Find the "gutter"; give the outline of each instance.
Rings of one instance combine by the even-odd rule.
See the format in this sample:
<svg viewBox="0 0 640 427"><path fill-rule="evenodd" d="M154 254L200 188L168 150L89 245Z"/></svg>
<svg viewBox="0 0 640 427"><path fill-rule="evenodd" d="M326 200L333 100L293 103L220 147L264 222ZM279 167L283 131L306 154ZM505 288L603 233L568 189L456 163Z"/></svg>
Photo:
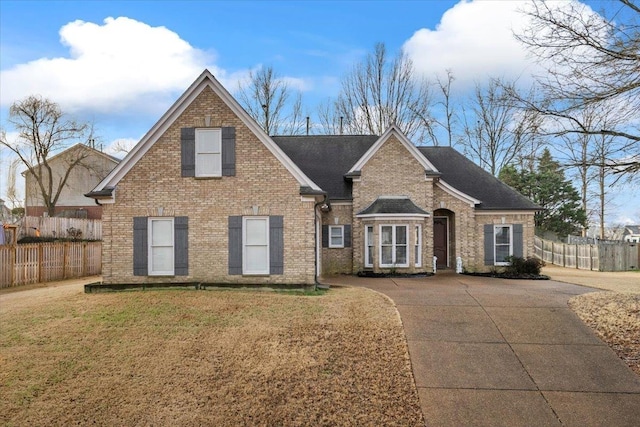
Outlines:
<svg viewBox="0 0 640 427"><path fill-rule="evenodd" d="M329 286L321 283L318 280L319 275L318 270L318 235L317 231L318 229L317 225L318 219L317 211L319 206L327 205L328 196L325 192L323 195L323 200L314 204L314 274L315 290L321 289L328 290Z"/></svg>

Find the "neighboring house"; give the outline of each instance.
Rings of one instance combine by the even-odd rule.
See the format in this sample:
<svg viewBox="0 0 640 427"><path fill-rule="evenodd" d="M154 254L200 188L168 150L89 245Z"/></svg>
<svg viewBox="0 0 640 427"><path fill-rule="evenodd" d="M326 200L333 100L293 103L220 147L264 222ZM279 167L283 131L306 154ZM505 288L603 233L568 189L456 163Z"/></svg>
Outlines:
<svg viewBox="0 0 640 427"><path fill-rule="evenodd" d="M59 182L68 170L70 164L80 158L80 163L73 167L56 203L55 215L93 219L100 219L102 215L102 208L93 199L83 196L96 186L121 160L83 144L77 144L48 159L48 163L53 170L54 182ZM28 169L21 173L25 178L25 216L43 216L47 211L39 186L34 176ZM54 194L57 187L54 183Z"/></svg>
<svg viewBox="0 0 640 427"><path fill-rule="evenodd" d="M540 208L448 147L415 147L394 125L381 136L335 136L269 137L206 69L110 174L88 195L103 205L103 279L105 283L202 282L257 284L313 284L322 273L395 272L415 273L432 271L432 260L435 254L441 267L453 267L459 256L467 269L480 271L506 264L507 255L533 256L534 212Z"/></svg>
<svg viewBox="0 0 640 427"><path fill-rule="evenodd" d="M7 222L8 223L13 222L13 216L11 210L5 205L5 201L4 200L0 198L0 224Z"/></svg>
<svg viewBox="0 0 640 427"><path fill-rule="evenodd" d="M626 242L632 242L639 243L640 241L640 225L625 225L624 228L623 235L622 239Z"/></svg>

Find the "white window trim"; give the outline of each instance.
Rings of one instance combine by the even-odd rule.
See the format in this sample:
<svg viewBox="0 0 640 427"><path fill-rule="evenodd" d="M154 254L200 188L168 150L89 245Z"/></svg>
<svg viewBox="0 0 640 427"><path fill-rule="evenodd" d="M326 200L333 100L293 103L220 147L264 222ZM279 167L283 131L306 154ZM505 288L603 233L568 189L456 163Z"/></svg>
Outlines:
<svg viewBox="0 0 640 427"><path fill-rule="evenodd" d="M503 228L509 228L509 256L513 256L513 226L505 224L501 224L497 225L494 225L493 241L493 245L494 265L499 266L507 266L511 264L508 262L497 261L497 253L496 249L498 245L496 242L497 234L496 230ZM504 244L500 244L500 246L507 246Z"/></svg>
<svg viewBox="0 0 640 427"><path fill-rule="evenodd" d="M382 268L405 267L409 267L409 246L409 224L380 224L379 227L379 245L378 243L380 257L379 260L379 266ZM382 227L392 227L392 258L393 262L390 264L382 264ZM398 227L405 227L405 232L406 234L405 239L406 243L404 245L407 251L406 257L407 261L405 264L398 264L396 261L397 235L396 231Z"/></svg>
<svg viewBox="0 0 640 427"><path fill-rule="evenodd" d="M414 232L417 228L417 240L414 244L414 254L416 254L416 250L415 250L417 247L417 257L414 261L415 268L416 267L422 267L422 228L420 224L416 224L414 227Z"/></svg>
<svg viewBox="0 0 640 427"><path fill-rule="evenodd" d="M342 225L330 225L329 224L328 229L329 248L344 248L344 226ZM340 243L338 244L332 244L332 230L335 229L339 229L340 231Z"/></svg>
<svg viewBox="0 0 640 427"><path fill-rule="evenodd" d="M196 139L195 148L195 176L204 178L211 177L222 177L222 128L216 128L212 129L208 128L203 129L195 129L195 141ZM219 143L220 150L218 154L219 154L219 162L217 170L219 171L219 173L211 174L206 174L199 172L199 154L203 154L198 152L198 135L206 133L214 133ZM216 154L216 152L211 152L210 154Z"/></svg>
<svg viewBox="0 0 640 427"><path fill-rule="evenodd" d="M148 276L173 276L175 269L175 236L174 217L149 217L148 220L147 238L148 244ZM152 259L153 259L153 223L160 221L171 222L171 247L172 252L171 261L171 269L154 271ZM165 245L163 247L170 247ZM154 247L160 247L159 245Z"/></svg>
<svg viewBox="0 0 640 427"><path fill-rule="evenodd" d="M368 262L370 254L370 251L374 251L374 242L369 242L368 231L370 227L372 231L372 236L373 234L374 226L372 225L365 225L365 253L364 266L372 268L373 266L373 262L371 263ZM371 259L373 260L374 259L373 254L371 254Z"/></svg>
<svg viewBox="0 0 640 427"><path fill-rule="evenodd" d="M242 264L243 275L270 275L270 224L268 216L243 216L242 221L243 221L242 228L242 249L243 253ZM247 265L247 250L246 237L247 225L246 227L247 220L254 220L256 219L265 220L266 232L266 270L248 270Z"/></svg>

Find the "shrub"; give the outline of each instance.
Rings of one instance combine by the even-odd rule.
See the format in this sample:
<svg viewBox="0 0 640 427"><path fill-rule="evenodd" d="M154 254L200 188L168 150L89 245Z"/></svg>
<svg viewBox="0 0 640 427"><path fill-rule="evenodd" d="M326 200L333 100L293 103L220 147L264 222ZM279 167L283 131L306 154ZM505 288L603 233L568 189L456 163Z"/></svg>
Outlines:
<svg viewBox="0 0 640 427"><path fill-rule="evenodd" d="M506 269L507 274L516 276L527 275L540 275L541 269L544 265L543 261L539 259L530 257L529 258L515 257L513 256L508 258L510 265Z"/></svg>

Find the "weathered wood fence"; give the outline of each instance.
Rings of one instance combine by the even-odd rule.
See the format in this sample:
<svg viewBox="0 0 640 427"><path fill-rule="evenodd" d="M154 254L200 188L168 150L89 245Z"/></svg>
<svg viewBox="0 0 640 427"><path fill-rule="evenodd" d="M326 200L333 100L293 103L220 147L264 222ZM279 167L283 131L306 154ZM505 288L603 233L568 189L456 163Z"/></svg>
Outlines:
<svg viewBox="0 0 640 427"><path fill-rule="evenodd" d="M610 242L594 244L568 244L546 240L536 236L534 242L535 256L541 259L547 263L572 268L601 271L626 271L640 268L640 261L639 244L626 242Z"/></svg>
<svg viewBox="0 0 640 427"><path fill-rule="evenodd" d="M37 235L36 229L41 237L66 238L80 238L90 240L102 240L102 220L97 220L55 217L24 217L20 222L18 234L18 238ZM79 232L81 234L72 235L69 230Z"/></svg>
<svg viewBox="0 0 640 427"><path fill-rule="evenodd" d="M101 263L102 259L101 242L58 242L54 243L44 243L9 245L0 245L0 288L4 288L29 284L74 278L101 274Z"/></svg>

